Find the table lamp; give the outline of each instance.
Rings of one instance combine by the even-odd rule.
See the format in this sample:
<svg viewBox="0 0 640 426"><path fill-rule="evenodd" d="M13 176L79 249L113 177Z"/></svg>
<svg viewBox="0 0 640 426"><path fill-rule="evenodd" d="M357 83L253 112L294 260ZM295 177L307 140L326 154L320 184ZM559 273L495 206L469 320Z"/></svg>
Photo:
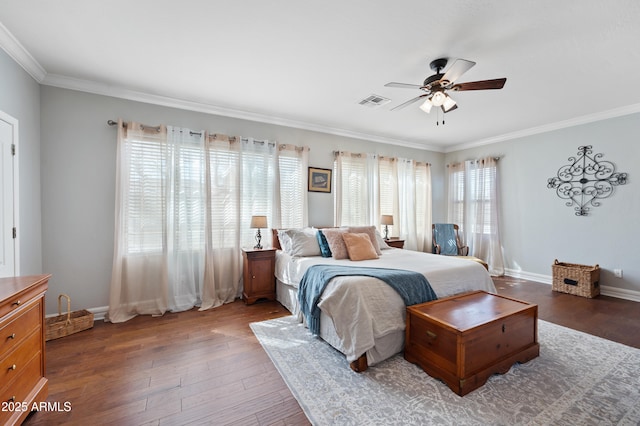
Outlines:
<svg viewBox="0 0 640 426"><path fill-rule="evenodd" d="M385 226L384 230L385 230L384 240L388 240L389 239L388 234L388 225L393 225L393 216L391 215L382 215L381 218L381 224Z"/></svg>
<svg viewBox="0 0 640 426"><path fill-rule="evenodd" d="M255 237L257 244L253 248L259 250L263 248L261 244L261 237L260 228L267 228L267 216L252 216L250 226L252 228L257 228L257 231Z"/></svg>

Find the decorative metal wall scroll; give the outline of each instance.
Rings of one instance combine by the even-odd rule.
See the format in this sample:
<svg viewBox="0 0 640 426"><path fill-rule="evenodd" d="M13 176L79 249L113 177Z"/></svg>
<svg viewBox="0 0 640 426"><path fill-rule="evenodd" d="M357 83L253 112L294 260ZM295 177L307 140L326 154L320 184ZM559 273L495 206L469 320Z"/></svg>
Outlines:
<svg viewBox="0 0 640 426"><path fill-rule="evenodd" d="M592 145L578 147L578 157L568 157L570 163L561 167L557 173L557 177L548 178L547 188L556 189L556 194L562 199L568 200L565 204L569 207L574 206L576 216L587 216L592 206L597 207L601 205L599 200L612 196L615 186L627 184L627 173L615 172L615 165L608 161L599 161L603 156L602 152L592 156Z"/></svg>

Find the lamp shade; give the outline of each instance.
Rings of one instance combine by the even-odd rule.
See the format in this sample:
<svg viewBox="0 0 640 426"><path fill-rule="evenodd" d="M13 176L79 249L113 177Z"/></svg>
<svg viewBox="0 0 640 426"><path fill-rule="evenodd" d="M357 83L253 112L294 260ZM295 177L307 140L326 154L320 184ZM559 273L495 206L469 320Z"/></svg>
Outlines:
<svg viewBox="0 0 640 426"><path fill-rule="evenodd" d="M267 217L265 216L252 216L250 226L252 228L266 228L267 226Z"/></svg>
<svg viewBox="0 0 640 426"><path fill-rule="evenodd" d="M384 225L393 225L393 216L391 215L382 215L381 218L381 224Z"/></svg>
<svg viewBox="0 0 640 426"><path fill-rule="evenodd" d="M429 113L433 105L429 99L427 99L420 107L420 109L427 113Z"/></svg>
<svg viewBox="0 0 640 426"><path fill-rule="evenodd" d="M456 105L456 103L451 97L447 95L443 103L442 107L444 110L444 112L447 112Z"/></svg>
<svg viewBox="0 0 640 426"><path fill-rule="evenodd" d="M446 96L443 92L439 91L437 91L432 95L430 99L433 106L442 106L446 98Z"/></svg>

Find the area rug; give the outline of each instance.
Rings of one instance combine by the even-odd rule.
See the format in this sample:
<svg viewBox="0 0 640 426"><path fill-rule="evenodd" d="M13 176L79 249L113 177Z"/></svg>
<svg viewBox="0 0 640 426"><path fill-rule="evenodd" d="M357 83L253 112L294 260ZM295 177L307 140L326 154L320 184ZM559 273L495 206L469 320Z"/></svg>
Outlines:
<svg viewBox="0 0 640 426"><path fill-rule="evenodd" d="M404 360L401 353L359 374L351 371L345 357L320 339L313 336L292 316L251 324L251 328L275 365L312 424L319 425L640 425L640 350L539 320L540 356L524 364L515 364L506 375L493 375L484 386L462 397L454 393L443 383L430 377L418 367Z"/></svg>

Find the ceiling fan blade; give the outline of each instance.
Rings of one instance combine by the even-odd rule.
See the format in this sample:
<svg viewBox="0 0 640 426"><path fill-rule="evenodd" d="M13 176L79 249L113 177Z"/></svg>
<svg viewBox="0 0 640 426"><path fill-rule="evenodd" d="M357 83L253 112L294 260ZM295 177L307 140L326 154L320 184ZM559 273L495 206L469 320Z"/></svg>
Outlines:
<svg viewBox="0 0 640 426"><path fill-rule="evenodd" d="M479 81L456 84L450 89L456 91L477 90L502 89L506 82L507 78L496 79Z"/></svg>
<svg viewBox="0 0 640 426"><path fill-rule="evenodd" d="M402 88L415 89L419 89L423 86L420 85L403 83L402 83L391 82L384 85L386 87Z"/></svg>
<svg viewBox="0 0 640 426"><path fill-rule="evenodd" d="M445 80L452 84L456 80L476 64L475 62L462 59L457 59L449 69L444 75L441 80Z"/></svg>
<svg viewBox="0 0 640 426"><path fill-rule="evenodd" d="M429 95L427 94L423 94L409 100L391 109L391 111L393 111L401 109L406 107L407 106L416 102L422 98L423 98Z"/></svg>

